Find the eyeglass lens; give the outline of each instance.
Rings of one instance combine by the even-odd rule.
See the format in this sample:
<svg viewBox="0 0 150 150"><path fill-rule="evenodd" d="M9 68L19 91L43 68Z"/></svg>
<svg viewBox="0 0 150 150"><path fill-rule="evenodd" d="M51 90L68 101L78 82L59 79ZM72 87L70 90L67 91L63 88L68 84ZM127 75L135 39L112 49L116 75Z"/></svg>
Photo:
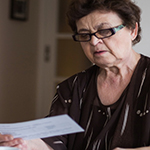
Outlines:
<svg viewBox="0 0 150 150"><path fill-rule="evenodd" d="M108 29L98 30L97 32L90 34L92 33L85 33L77 34L73 35L74 40L77 41L83 42L90 41L91 40L91 36L93 36L93 35L100 39L106 38L111 36L117 32L117 31L121 30L124 26L125 25L119 25L119 26L112 28Z"/></svg>

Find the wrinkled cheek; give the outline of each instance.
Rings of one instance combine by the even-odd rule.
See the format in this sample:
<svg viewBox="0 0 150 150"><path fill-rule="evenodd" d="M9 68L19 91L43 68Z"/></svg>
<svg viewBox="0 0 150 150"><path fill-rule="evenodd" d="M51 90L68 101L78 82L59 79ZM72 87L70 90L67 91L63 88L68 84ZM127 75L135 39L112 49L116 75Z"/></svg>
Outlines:
<svg viewBox="0 0 150 150"><path fill-rule="evenodd" d="M91 51L84 51L85 56L89 59L90 62L94 63L94 58L92 53L89 52Z"/></svg>
<svg viewBox="0 0 150 150"><path fill-rule="evenodd" d="M88 46L84 43L82 44L81 45L82 49L86 57L93 63L93 54L90 48L90 46Z"/></svg>

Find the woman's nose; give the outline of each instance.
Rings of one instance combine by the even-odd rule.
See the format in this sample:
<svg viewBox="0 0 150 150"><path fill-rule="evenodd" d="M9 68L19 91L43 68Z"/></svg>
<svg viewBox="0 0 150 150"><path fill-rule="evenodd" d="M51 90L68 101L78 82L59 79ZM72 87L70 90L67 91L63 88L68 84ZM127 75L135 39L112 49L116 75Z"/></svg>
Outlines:
<svg viewBox="0 0 150 150"><path fill-rule="evenodd" d="M94 34L93 36L91 36L90 44L94 46L98 44L99 43L103 43L103 40L102 39L98 39Z"/></svg>

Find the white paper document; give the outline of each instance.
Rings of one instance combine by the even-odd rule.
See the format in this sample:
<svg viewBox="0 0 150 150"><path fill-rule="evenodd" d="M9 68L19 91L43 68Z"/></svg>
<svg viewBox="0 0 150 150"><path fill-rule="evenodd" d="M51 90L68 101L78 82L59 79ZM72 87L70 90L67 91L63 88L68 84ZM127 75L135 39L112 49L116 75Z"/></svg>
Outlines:
<svg viewBox="0 0 150 150"><path fill-rule="evenodd" d="M49 137L61 135L75 133L84 131L78 124L67 115L61 115L57 116L45 118L29 121L16 123L0 124L0 133L3 134L10 134L14 136L15 138L32 139Z"/></svg>

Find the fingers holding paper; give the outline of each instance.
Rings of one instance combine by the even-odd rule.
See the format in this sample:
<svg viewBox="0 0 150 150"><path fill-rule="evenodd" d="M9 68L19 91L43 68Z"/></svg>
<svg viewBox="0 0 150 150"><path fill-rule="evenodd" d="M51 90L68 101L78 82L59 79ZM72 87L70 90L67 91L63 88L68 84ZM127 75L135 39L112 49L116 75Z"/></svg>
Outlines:
<svg viewBox="0 0 150 150"><path fill-rule="evenodd" d="M21 149L24 147L26 147L26 143L23 139L19 138L15 138L11 135L6 134L2 135L4 134L0 134L0 146L16 147L17 147Z"/></svg>
<svg viewBox="0 0 150 150"><path fill-rule="evenodd" d="M15 138L11 135L6 135L6 134L4 135L0 134L0 146L15 147L16 147L21 150L34 150L32 149L37 150L53 150L53 149L40 139L26 140L24 140L20 138Z"/></svg>

